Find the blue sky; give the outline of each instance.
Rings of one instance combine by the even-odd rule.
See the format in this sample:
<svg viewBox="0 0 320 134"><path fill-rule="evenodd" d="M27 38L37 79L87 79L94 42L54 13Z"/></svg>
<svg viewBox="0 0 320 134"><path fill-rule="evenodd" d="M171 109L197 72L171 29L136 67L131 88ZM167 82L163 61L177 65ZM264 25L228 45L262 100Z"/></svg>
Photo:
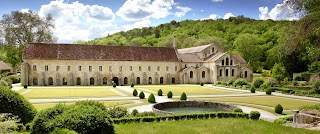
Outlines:
<svg viewBox="0 0 320 134"><path fill-rule="evenodd" d="M134 28L138 28L152 26L156 26L160 24L169 22L172 20L180 21L188 19L196 20L211 19L217 19L219 18L226 19L232 16L244 15L244 16L259 20L259 19L290 20L299 19L301 16L293 14L293 9L283 1L291 1L289 0L63 0L56 1L44 0L11 0L9 1L2 1L0 7L0 12L1 16L17 10L23 12L29 10L36 12L41 16L48 14L52 14L55 21L55 29L53 29L53 33L58 38L58 42L65 43L70 43L77 40L90 40L98 37L102 37L116 32L129 30Z"/></svg>

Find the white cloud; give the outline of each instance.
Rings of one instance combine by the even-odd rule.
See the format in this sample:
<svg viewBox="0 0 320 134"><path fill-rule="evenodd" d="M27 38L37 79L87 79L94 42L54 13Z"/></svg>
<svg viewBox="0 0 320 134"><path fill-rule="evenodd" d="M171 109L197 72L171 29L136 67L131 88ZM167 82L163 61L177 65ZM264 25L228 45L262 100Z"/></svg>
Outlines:
<svg viewBox="0 0 320 134"><path fill-rule="evenodd" d="M108 31L112 32L119 28L111 23L115 19L115 15L110 8L97 5L85 5L77 1L72 3L68 3L61 0L57 1L52 1L48 4L42 5L39 12L39 16L43 17L48 14L51 14L54 20L55 27L53 31L54 36L58 37L58 42L69 43L78 40L88 40L107 35Z"/></svg>
<svg viewBox="0 0 320 134"><path fill-rule="evenodd" d="M219 18L220 18L220 16L216 14L210 14L208 18L201 19L201 20L205 20L209 19L216 20Z"/></svg>
<svg viewBox="0 0 320 134"><path fill-rule="evenodd" d="M260 15L259 13L259 18L262 20L268 19L279 20L296 20L301 18L306 14L302 11L298 11L296 6L297 5L293 3L292 0L284 0L283 3L279 4L278 4L273 8L272 8L269 13L268 8L269 7L259 7Z"/></svg>
<svg viewBox="0 0 320 134"><path fill-rule="evenodd" d="M223 0L210 0L213 2L223 2Z"/></svg>
<svg viewBox="0 0 320 134"><path fill-rule="evenodd" d="M25 13L29 12L30 9L26 8L25 9L21 9L20 12Z"/></svg>
<svg viewBox="0 0 320 134"><path fill-rule="evenodd" d="M200 10L200 12L204 12L204 10Z"/></svg>
<svg viewBox="0 0 320 134"><path fill-rule="evenodd" d="M236 17L231 13L226 13L223 18L224 19L229 19L231 17Z"/></svg>
<svg viewBox="0 0 320 134"><path fill-rule="evenodd" d="M152 26L151 25L152 22L148 19L144 19L144 20L139 21L132 24L124 25L123 28L127 30L128 30L135 28L139 28Z"/></svg>
<svg viewBox="0 0 320 134"><path fill-rule="evenodd" d="M171 11L173 4L174 6L174 0L153 0L155 1L147 0L127 0L120 8L116 13L116 15L120 16L123 19L127 21L137 21L152 18L158 19L163 18L169 15L170 15L170 9Z"/></svg>
<svg viewBox="0 0 320 134"><path fill-rule="evenodd" d="M188 7L176 6L176 8L180 10L180 12L176 12L174 15L179 18L179 17L183 17L186 13L192 10L192 9Z"/></svg>

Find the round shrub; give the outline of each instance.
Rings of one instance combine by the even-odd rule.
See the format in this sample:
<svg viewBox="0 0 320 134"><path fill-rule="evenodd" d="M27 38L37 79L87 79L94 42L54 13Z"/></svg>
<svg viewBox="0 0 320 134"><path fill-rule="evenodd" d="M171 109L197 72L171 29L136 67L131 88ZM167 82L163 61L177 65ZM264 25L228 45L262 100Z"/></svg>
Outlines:
<svg viewBox="0 0 320 134"><path fill-rule="evenodd" d="M23 96L16 92L12 90L11 90L7 87L1 87L0 85L0 113L11 113L15 116L19 116L17 117L20 118L20 122L24 124L25 124L32 121L35 116L37 112L33 105Z"/></svg>
<svg viewBox="0 0 320 134"><path fill-rule="evenodd" d="M168 99L169 98L172 98L173 94L170 90L167 94Z"/></svg>
<svg viewBox="0 0 320 134"><path fill-rule="evenodd" d="M53 130L55 131L48 133L51 134L78 134L76 131L67 129L63 128L65 129L58 128L58 129Z"/></svg>
<svg viewBox="0 0 320 134"><path fill-rule="evenodd" d="M260 78L258 78L254 80L253 85L255 88L259 88L261 84L262 85L264 82L264 80Z"/></svg>
<svg viewBox="0 0 320 134"><path fill-rule="evenodd" d="M203 86L205 84L202 82L201 81L200 86Z"/></svg>
<svg viewBox="0 0 320 134"><path fill-rule="evenodd" d="M115 88L117 86L116 83L113 83L113 87Z"/></svg>
<svg viewBox="0 0 320 134"><path fill-rule="evenodd" d="M275 108L275 113L282 114L283 110L283 107L279 104L277 104Z"/></svg>
<svg viewBox="0 0 320 134"><path fill-rule="evenodd" d="M235 87L240 86L247 85L248 83L246 79L241 78L237 79L234 83L234 85Z"/></svg>
<svg viewBox="0 0 320 134"><path fill-rule="evenodd" d="M131 87L134 87L134 83L131 83Z"/></svg>
<svg viewBox="0 0 320 134"><path fill-rule="evenodd" d="M135 88L133 91L133 96L137 96L138 94L137 90Z"/></svg>
<svg viewBox="0 0 320 134"><path fill-rule="evenodd" d="M181 95L180 100L187 100L187 95L183 92Z"/></svg>
<svg viewBox="0 0 320 134"><path fill-rule="evenodd" d="M163 94L162 90L160 88L158 91L158 96L162 96Z"/></svg>
<svg viewBox="0 0 320 134"><path fill-rule="evenodd" d="M131 113L131 115L135 116L140 113L138 111L137 109L134 109Z"/></svg>
<svg viewBox="0 0 320 134"><path fill-rule="evenodd" d="M26 89L27 89L28 85L26 84L25 83L23 87Z"/></svg>
<svg viewBox="0 0 320 134"><path fill-rule="evenodd" d="M233 85L235 81L232 77L230 80L228 80L226 84L229 85Z"/></svg>
<svg viewBox="0 0 320 134"><path fill-rule="evenodd" d="M266 93L267 95L271 95L272 91L272 89L270 87L266 89Z"/></svg>
<svg viewBox="0 0 320 134"><path fill-rule="evenodd" d="M148 98L148 102L153 103L155 103L156 102L155 97L152 93L151 93Z"/></svg>
<svg viewBox="0 0 320 134"><path fill-rule="evenodd" d="M33 121L33 124L31 130L31 134L46 134L51 132L55 130L55 129L64 128L76 131L78 133L86 134L97 133L109 133L114 134L114 128L111 120L106 110L102 110L99 104L92 103L95 105L87 105L90 104L86 102L84 103L80 103L72 105L59 104L52 108L46 109L39 112Z"/></svg>
<svg viewBox="0 0 320 134"><path fill-rule="evenodd" d="M242 109L241 108L238 108L234 109L234 112L243 113Z"/></svg>
<svg viewBox="0 0 320 134"><path fill-rule="evenodd" d="M141 91L139 95L140 100L141 99L144 99L145 97L145 95L143 91Z"/></svg>
<svg viewBox="0 0 320 134"><path fill-rule="evenodd" d="M251 93L255 93L256 89L254 86L250 86L252 87L250 89Z"/></svg>
<svg viewBox="0 0 320 134"><path fill-rule="evenodd" d="M250 117L250 119L254 120L258 120L260 117L260 112L256 111L251 111L249 115Z"/></svg>

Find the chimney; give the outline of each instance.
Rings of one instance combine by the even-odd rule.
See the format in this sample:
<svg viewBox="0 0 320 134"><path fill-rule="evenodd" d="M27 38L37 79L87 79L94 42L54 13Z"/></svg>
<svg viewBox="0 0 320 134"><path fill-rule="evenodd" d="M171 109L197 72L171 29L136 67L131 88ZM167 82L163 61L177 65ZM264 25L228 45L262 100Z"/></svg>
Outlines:
<svg viewBox="0 0 320 134"><path fill-rule="evenodd" d="M174 36L173 39L173 48L176 49L176 36Z"/></svg>

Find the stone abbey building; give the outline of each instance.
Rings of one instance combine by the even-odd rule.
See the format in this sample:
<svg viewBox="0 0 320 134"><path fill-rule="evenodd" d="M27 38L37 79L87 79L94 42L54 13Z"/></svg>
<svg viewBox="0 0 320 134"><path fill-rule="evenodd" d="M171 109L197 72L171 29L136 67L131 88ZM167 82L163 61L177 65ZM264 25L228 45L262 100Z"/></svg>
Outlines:
<svg viewBox="0 0 320 134"><path fill-rule="evenodd" d="M78 85L111 85L112 81L119 85L124 85L132 83L139 84L167 84L208 83L214 83L218 81L227 81L230 79L244 78L252 82L252 71L246 67L246 61L239 55L230 54L213 44L181 49L175 49L175 43L173 47L147 47L125 46L111 46L91 45L69 44L53 44L31 43L25 45L23 57L24 62L21 67L21 80L22 84L45 86L54 86L67 85L71 86Z"/></svg>

